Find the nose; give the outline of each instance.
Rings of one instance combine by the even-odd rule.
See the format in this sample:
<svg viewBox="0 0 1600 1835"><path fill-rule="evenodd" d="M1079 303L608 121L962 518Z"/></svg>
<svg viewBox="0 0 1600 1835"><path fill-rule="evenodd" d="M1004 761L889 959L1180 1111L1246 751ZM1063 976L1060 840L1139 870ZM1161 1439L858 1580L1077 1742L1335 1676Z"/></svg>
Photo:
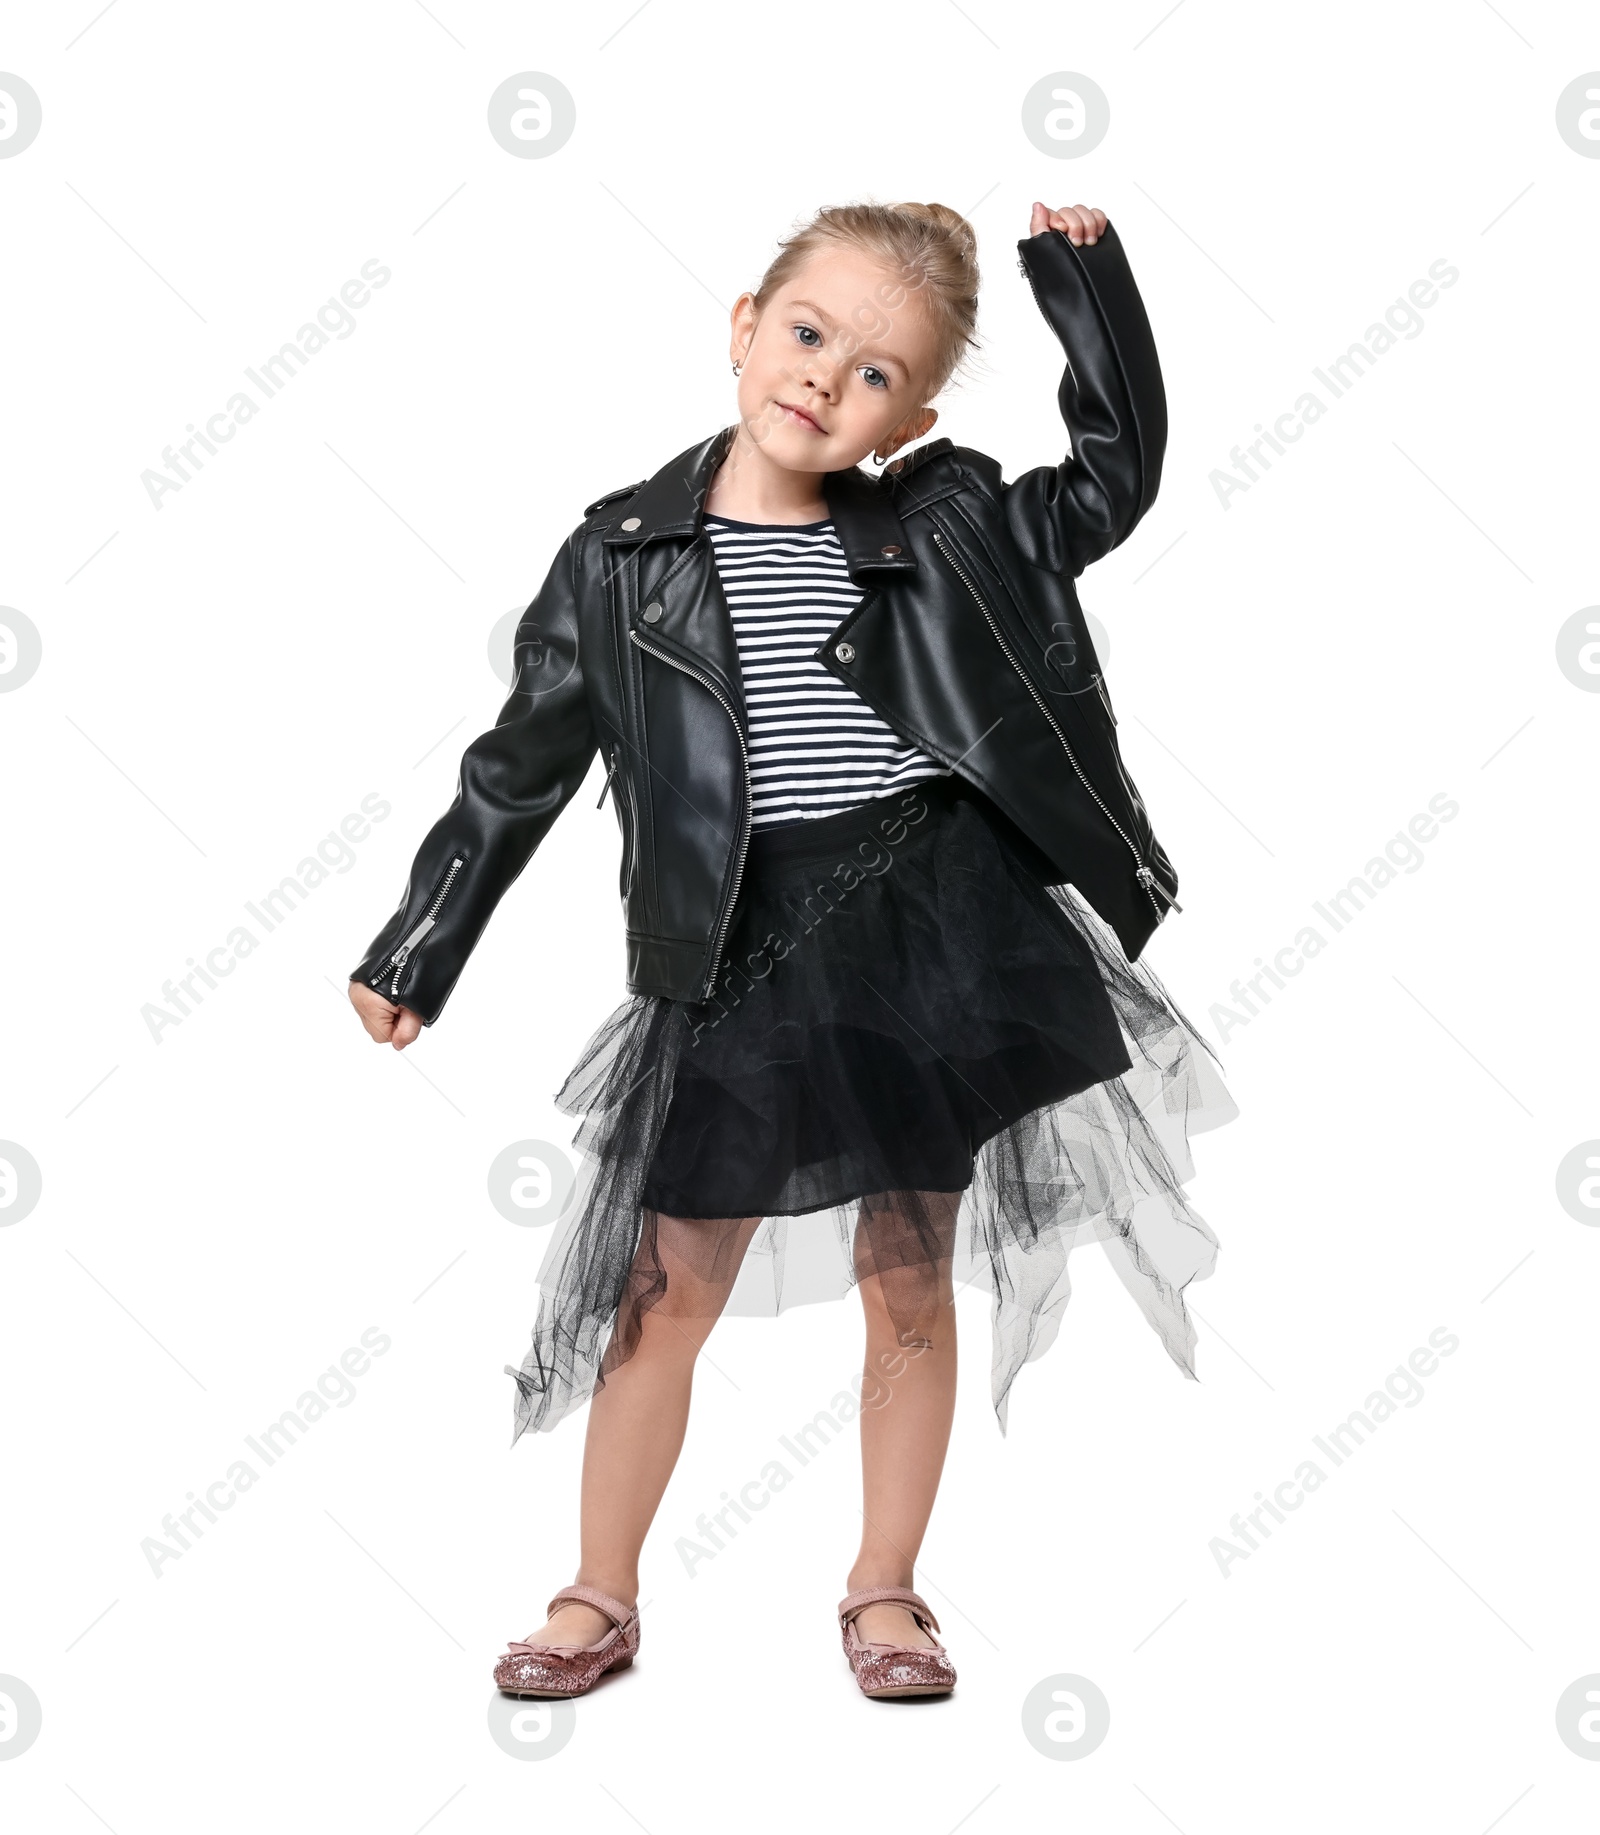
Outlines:
<svg viewBox="0 0 1600 1835"><path fill-rule="evenodd" d="M801 368L800 378L804 385L832 399L836 392L836 382L839 371L849 363L848 354L837 353L829 346L806 350Z"/></svg>
<svg viewBox="0 0 1600 1835"><path fill-rule="evenodd" d="M803 374L801 379L804 387L830 402L835 398L835 372L833 366L824 366L820 374L809 372Z"/></svg>

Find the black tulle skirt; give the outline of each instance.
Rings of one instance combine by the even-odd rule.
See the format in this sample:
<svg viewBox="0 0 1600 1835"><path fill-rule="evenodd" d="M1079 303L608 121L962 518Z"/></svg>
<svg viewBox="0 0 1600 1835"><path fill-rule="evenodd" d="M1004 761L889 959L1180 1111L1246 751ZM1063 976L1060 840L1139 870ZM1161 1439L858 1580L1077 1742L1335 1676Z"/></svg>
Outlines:
<svg viewBox="0 0 1600 1835"><path fill-rule="evenodd" d="M1002 1433L1014 1375L1053 1341L1070 1294L1067 1257L1080 1240L1097 1239L1176 1364L1192 1378L1195 1340L1182 1289L1212 1272L1219 1241L1183 1190L1194 1174L1188 1137L1238 1114L1213 1053L1143 962L1129 963L1115 936L1070 886L1043 884L1051 870L1025 835L972 783L948 773L830 816L752 833L715 994L703 1002L630 995L593 1033L554 1100L575 1118L581 1173L543 1262L532 1343L515 1377L515 1434L552 1427L637 1349L643 1315L671 1292L679 1313L775 1314L790 1305L838 1297L873 1275L902 1334L917 1330L934 1278L992 1295L992 1399Z"/></svg>

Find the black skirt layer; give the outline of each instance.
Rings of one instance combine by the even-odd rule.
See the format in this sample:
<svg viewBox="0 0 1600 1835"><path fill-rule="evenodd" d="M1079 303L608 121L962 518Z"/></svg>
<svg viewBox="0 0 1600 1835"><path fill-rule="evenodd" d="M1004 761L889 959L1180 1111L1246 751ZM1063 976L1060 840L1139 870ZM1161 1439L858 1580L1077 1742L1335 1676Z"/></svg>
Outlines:
<svg viewBox="0 0 1600 1835"><path fill-rule="evenodd" d="M636 1349L642 1315L675 1285L679 1308L703 1290L707 1311L774 1314L790 1304L840 1295L867 1275L878 1275L891 1312L912 1330L935 1272L993 1295L993 1403L1003 1432L1011 1379L1053 1340L1069 1294L1066 1257L1079 1240L1098 1239L1179 1367L1193 1377L1193 1334L1181 1288L1212 1271L1218 1240L1187 1200L1188 1135L1237 1115L1210 1050L1143 963L1129 963L1114 935L1069 886L1044 885L1049 865L978 787L951 773L834 814L752 834L715 995L703 1002L630 995L595 1031L554 1100L581 1121L574 1140L585 1159L572 1202L542 1265L540 1312L517 1381L515 1433L551 1427Z"/></svg>

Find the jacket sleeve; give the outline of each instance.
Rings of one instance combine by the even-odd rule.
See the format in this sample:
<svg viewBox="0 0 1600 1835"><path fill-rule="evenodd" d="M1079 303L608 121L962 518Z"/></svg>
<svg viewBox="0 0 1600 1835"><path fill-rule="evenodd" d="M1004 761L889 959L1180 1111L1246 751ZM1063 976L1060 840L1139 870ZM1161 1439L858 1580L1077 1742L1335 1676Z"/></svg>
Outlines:
<svg viewBox="0 0 1600 1835"><path fill-rule="evenodd" d="M437 1019L499 900L518 876L566 804L582 785L598 746L581 664L578 607L579 536L575 530L559 551L540 590L520 619L515 636L513 685L494 726L471 743L462 756L455 799L420 843L400 904L349 976L418 1013L428 1026Z"/></svg>
<svg viewBox="0 0 1600 1835"><path fill-rule="evenodd" d="M1072 451L1060 464L1028 470L1003 489L1003 505L1014 540L1033 566L1074 577L1125 539L1153 502L1158 489L1167 433L1166 398L1151 328L1114 225L1092 246L1075 247L1064 232L1051 228L1018 242L1019 261L1044 317L1063 346L1067 360L1057 399Z"/></svg>

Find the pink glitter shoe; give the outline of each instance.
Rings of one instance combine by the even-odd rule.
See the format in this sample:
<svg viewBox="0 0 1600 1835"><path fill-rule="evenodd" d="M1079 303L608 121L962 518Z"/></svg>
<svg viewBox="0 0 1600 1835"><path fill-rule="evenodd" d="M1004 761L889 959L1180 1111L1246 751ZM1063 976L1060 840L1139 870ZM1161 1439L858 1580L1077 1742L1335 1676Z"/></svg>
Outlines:
<svg viewBox="0 0 1600 1835"><path fill-rule="evenodd" d="M585 1647L513 1641L495 1666L494 1681L504 1694L540 1698L566 1698L586 1692L605 1672L622 1670L632 1663L641 1639L638 1611L599 1589L575 1583L559 1590L548 1603L547 1615L563 1601L574 1600L592 1605L616 1621L599 1643Z"/></svg>
<svg viewBox="0 0 1600 1835"><path fill-rule="evenodd" d="M855 1622L856 1614L866 1606L879 1603L905 1604L918 1624L931 1635L940 1628L925 1600L909 1588L878 1586L850 1592L838 1604L843 1647L862 1692L872 1698L896 1698L949 1693L954 1687L957 1673L943 1645L934 1637L932 1647L861 1641Z"/></svg>

